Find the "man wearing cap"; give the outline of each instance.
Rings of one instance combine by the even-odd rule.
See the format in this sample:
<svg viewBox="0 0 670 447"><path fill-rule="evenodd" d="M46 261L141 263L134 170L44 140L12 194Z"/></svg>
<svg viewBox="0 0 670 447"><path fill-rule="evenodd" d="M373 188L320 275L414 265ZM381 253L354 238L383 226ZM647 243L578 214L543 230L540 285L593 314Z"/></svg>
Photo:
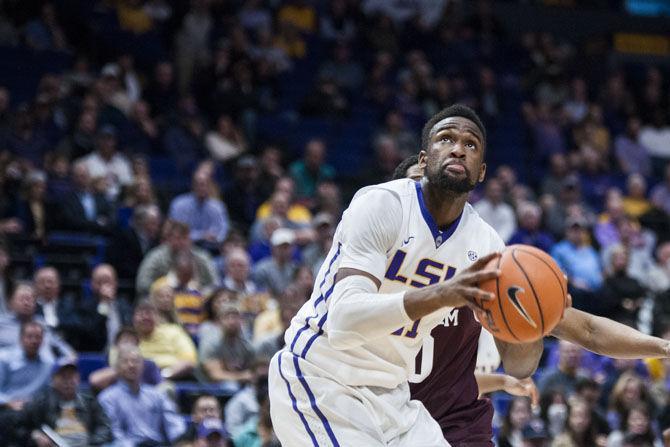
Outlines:
<svg viewBox="0 0 670 447"><path fill-rule="evenodd" d="M54 365L52 374L51 385L26 406L21 416L20 431L37 446L45 446L50 445L51 439L41 427L47 426L49 433L55 433L71 447L97 446L114 441L109 420L97 401L92 397L79 391L80 376L76 363L70 360L63 360Z"/></svg>
<svg viewBox="0 0 670 447"><path fill-rule="evenodd" d="M229 438L227 433L220 419L212 418L208 418L201 422L198 427L198 439L194 447L225 447L229 444L227 442Z"/></svg>
<svg viewBox="0 0 670 447"><path fill-rule="evenodd" d="M257 263L252 274L252 278L261 289L266 289L275 296L279 296L283 291L292 281L293 276L297 266L295 262L292 258L295 238L295 233L291 230L284 228L279 228L273 232L270 239L271 245L271 257L262 260Z"/></svg>
<svg viewBox="0 0 670 447"><path fill-rule="evenodd" d="M117 151L117 130L112 124L105 124L98 130L96 138L96 147L95 151L81 159L86 165L92 178L95 179L104 179L106 186L107 198L112 201L116 200L121 192L121 188L132 184L133 180L133 173L129 162L126 157Z"/></svg>
<svg viewBox="0 0 670 447"><path fill-rule="evenodd" d="M198 430L202 422L206 419L216 419L221 420L221 407L217 398L212 395L206 394L202 394L194 401L191 412L190 419L187 423L186 429L176 442L180 446L182 442L190 445L198 439Z"/></svg>

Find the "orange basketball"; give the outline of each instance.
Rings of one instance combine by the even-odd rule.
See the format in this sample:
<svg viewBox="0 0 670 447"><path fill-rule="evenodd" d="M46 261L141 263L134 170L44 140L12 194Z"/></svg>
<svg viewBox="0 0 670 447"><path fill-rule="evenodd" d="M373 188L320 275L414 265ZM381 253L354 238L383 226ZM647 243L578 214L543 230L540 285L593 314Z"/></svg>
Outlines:
<svg viewBox="0 0 670 447"><path fill-rule="evenodd" d="M549 333L558 323L563 315L567 298L567 282L562 271L551 257L543 251L529 245L510 245L504 250L501 257L492 261L486 268L497 268L501 270L499 278L479 284L481 288L497 295L494 300L483 303L484 310L477 312L480 322L493 336L506 342L519 343L534 341Z"/></svg>

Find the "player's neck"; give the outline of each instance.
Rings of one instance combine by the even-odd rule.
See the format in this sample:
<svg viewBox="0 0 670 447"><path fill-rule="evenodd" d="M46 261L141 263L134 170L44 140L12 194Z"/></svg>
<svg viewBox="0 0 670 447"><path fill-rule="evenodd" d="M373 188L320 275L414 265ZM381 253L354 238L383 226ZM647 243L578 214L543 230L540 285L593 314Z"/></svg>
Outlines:
<svg viewBox="0 0 670 447"><path fill-rule="evenodd" d="M468 193L451 193L438 190L427 182L424 182L422 192L426 206L438 227L442 228L451 224L461 215L468 197Z"/></svg>

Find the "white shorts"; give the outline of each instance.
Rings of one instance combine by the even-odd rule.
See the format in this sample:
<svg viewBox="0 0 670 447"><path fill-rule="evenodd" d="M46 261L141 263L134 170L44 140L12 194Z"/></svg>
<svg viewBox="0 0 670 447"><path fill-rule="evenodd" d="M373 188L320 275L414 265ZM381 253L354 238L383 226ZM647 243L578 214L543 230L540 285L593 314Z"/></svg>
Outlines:
<svg viewBox="0 0 670 447"><path fill-rule="evenodd" d="M283 348L271 360L269 376L269 389L272 419L274 430L283 447L380 447L384 446L403 447L449 447L438 424L419 401L409 400L409 388L408 383L394 390L377 387L351 387L342 385L321 369Z"/></svg>

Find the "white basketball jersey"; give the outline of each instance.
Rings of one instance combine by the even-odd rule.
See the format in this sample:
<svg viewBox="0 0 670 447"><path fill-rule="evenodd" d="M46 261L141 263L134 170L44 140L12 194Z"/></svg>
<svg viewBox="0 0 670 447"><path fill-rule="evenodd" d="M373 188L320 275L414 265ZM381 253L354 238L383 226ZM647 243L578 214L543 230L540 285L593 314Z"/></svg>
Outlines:
<svg viewBox="0 0 670 447"><path fill-rule="evenodd" d="M451 308L441 309L385 336L366 341L362 346L344 350L337 350L330 346L328 339L328 320L329 298L333 291L335 275L340 267L353 267L370 273L381 281L380 293L391 293L423 287L449 279L481 257L504 248L504 243L493 229L481 219L470 205L466 204L462 214L449 228L439 230L425 205L420 183L407 179L362 188L355 196L337 228L330 251L317 276L312 296L293 319L285 337L287 346L292 352L319 367L345 385L354 386L377 386L392 388L406 382L415 369L415 359L424 338L444 318ZM362 221L377 228L366 228L363 238L383 254L369 257L361 247L361 228ZM380 217L371 222L369 212ZM372 316L383 322L384 315Z"/></svg>

